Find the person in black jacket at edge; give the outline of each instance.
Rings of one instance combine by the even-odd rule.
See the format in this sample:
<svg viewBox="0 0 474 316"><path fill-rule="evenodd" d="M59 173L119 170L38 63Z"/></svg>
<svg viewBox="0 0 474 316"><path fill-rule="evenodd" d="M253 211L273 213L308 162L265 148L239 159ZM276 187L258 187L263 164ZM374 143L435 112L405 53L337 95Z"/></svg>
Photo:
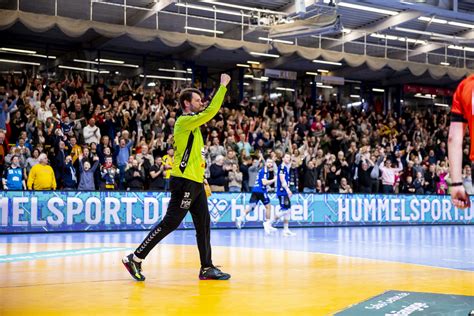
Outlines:
<svg viewBox="0 0 474 316"><path fill-rule="evenodd" d="M145 177L142 171L141 171L137 160L133 160L132 162L132 166L125 172L125 177L127 185L127 188L132 191L135 190L143 190L144 188Z"/></svg>

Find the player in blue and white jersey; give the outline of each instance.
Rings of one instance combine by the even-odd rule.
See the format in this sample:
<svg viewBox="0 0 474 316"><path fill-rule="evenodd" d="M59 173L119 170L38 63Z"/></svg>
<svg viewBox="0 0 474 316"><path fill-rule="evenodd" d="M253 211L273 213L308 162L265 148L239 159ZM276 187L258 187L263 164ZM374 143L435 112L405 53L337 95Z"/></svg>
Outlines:
<svg viewBox="0 0 474 316"><path fill-rule="evenodd" d="M273 170L274 166L274 161L270 158L268 158L265 163L265 164L260 170L257 176L247 208L243 212L240 217L236 217L236 226L239 230L241 228L247 214L255 209L259 201L265 206L266 210L266 220L263 224L266 233L268 234L276 230L276 229L271 226L271 217L270 200L267 191L267 186L274 184L277 178L270 179L270 174Z"/></svg>
<svg viewBox="0 0 474 316"><path fill-rule="evenodd" d="M276 190L280 205L280 212L276 215L275 220L281 219L282 217L284 221L283 226L284 224L283 236L292 236L297 235L289 230L289 221L291 213L291 203L290 199L292 195L289 185L290 181L291 157L287 152L283 157L282 163L279 167L278 170Z"/></svg>
<svg viewBox="0 0 474 316"><path fill-rule="evenodd" d="M26 186L24 169L20 167L20 161L18 156L14 155L11 160L11 166L5 170L2 180L3 182L3 186L5 190L26 190Z"/></svg>

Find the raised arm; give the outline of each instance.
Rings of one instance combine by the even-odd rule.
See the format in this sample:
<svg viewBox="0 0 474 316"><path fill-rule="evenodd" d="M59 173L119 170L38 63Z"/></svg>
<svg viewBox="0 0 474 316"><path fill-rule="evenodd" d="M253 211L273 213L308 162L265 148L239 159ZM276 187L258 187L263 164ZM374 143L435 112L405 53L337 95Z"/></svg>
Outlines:
<svg viewBox="0 0 474 316"><path fill-rule="evenodd" d="M221 74L221 84L218 91L213 98L209 106L203 111L197 114L190 116L184 116L180 117L184 128L188 130L193 130L198 127L206 123L212 119L216 115L220 108L223 102L227 90L226 86L230 81L230 77L226 74Z"/></svg>

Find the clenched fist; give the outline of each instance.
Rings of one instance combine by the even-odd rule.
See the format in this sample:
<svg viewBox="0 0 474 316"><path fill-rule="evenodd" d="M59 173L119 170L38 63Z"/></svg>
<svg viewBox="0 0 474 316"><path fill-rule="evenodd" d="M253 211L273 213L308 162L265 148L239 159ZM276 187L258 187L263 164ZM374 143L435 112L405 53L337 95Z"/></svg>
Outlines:
<svg viewBox="0 0 474 316"><path fill-rule="evenodd" d="M465 188L462 186L451 187L451 200L454 206L461 209L469 208L471 206L470 199L466 192L465 193Z"/></svg>
<svg viewBox="0 0 474 316"><path fill-rule="evenodd" d="M230 81L231 79L231 77L227 74L223 73L222 75L221 73L221 80L220 84L226 87Z"/></svg>

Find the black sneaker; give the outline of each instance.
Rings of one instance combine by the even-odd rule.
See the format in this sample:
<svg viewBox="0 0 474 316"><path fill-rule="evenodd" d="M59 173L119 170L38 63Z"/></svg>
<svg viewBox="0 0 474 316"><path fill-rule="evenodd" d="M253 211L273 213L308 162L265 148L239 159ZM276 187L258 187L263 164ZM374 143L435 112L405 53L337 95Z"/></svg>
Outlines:
<svg viewBox="0 0 474 316"><path fill-rule="evenodd" d="M222 272L221 270L214 266L210 266L212 267L205 268L201 268L199 276L200 281L201 280L226 280L230 279L231 275L227 273Z"/></svg>
<svg viewBox="0 0 474 316"><path fill-rule="evenodd" d="M141 262L137 262L133 260L133 253L132 253L122 259L122 262L130 274L135 280L139 281L143 281L145 280L145 276L141 273L142 269L141 266Z"/></svg>

